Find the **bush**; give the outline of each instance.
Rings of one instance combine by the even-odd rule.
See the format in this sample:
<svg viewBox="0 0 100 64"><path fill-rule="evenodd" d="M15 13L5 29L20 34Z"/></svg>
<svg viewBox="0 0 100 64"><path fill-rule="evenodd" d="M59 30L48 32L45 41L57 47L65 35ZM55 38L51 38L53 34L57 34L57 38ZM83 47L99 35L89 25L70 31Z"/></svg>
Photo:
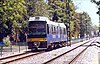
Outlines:
<svg viewBox="0 0 100 64"><path fill-rule="evenodd" d="M3 41L7 47L8 45L9 47L10 43L9 36L3 38Z"/></svg>

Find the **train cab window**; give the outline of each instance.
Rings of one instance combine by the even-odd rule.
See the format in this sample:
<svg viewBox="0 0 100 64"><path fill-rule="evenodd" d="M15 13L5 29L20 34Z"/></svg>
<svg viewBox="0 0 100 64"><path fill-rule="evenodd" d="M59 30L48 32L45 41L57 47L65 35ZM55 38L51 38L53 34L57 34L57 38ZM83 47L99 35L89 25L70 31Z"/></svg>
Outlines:
<svg viewBox="0 0 100 64"><path fill-rule="evenodd" d="M31 21L28 23L29 33L33 35L38 35L42 34L42 35L46 34L47 30L46 32L46 22L44 21L33 21L35 22Z"/></svg>

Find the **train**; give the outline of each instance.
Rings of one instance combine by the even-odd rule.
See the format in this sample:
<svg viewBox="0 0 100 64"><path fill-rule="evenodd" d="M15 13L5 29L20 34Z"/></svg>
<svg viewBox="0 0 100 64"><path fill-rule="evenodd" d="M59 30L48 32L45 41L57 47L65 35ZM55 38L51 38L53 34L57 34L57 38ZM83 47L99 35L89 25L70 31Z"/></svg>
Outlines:
<svg viewBox="0 0 100 64"><path fill-rule="evenodd" d="M30 17L28 21L28 30L27 39L28 49L34 50L43 49L52 50L50 49L56 48L61 46L65 46L67 42L67 32L66 27L64 23L60 23L49 20L49 18L48 17L40 16L36 16L34 17Z"/></svg>

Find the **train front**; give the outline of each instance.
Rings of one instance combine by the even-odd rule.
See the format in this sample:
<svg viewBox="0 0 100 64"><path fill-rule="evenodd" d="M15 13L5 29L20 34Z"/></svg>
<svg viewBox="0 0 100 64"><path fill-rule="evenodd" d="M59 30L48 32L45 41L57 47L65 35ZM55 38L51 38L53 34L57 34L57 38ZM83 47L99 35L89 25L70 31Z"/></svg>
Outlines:
<svg viewBox="0 0 100 64"><path fill-rule="evenodd" d="M28 25L28 49L34 50L35 49L36 50L40 48L43 49L43 48L47 48L47 40L46 36L47 38L46 31L46 21L41 20L43 21L41 21L39 17L34 17L33 19L29 20ZM35 19L35 20L34 21L34 19Z"/></svg>

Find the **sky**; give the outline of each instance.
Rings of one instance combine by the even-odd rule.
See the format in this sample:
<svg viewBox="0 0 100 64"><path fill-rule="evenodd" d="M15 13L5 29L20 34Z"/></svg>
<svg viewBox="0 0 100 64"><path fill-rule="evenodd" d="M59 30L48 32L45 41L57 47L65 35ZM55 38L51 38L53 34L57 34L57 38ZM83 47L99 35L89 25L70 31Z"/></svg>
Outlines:
<svg viewBox="0 0 100 64"><path fill-rule="evenodd" d="M74 5L78 7L79 8L75 11L78 12L83 12L83 11L88 13L91 18L92 24L95 25L99 25L99 15L95 13L98 11L97 5L96 7L96 4L93 3L92 4L90 0L72 0L74 1ZM98 0L98 1L99 1L100 0Z"/></svg>
<svg viewBox="0 0 100 64"><path fill-rule="evenodd" d="M91 0L73 0L74 5L78 7L79 8L75 11L77 12L81 12L82 14L83 11L88 13L91 18L91 21L93 25L98 25L99 27L99 15L95 13L98 11L97 5L91 2ZM95 0L98 1L100 0ZM45 1L47 0L43 0Z"/></svg>

